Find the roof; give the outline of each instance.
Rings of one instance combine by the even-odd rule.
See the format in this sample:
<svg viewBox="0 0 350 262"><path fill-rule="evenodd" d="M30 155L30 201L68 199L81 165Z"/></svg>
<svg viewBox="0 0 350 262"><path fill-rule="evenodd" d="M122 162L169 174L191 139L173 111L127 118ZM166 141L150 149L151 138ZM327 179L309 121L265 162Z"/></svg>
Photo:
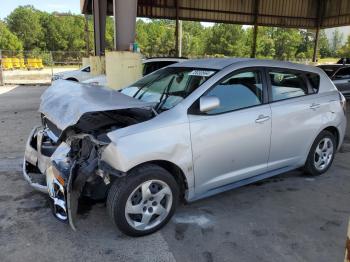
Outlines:
<svg viewBox="0 0 350 262"><path fill-rule="evenodd" d="M171 65L170 67L189 67L205 69L221 70L227 67L239 63L243 65L241 66L248 67L260 67L262 66L267 67L288 68L297 70L301 70L313 72L322 72L322 70L314 66L312 66L301 64L289 62L272 60L261 59L243 58L212 58L208 59L201 59L187 60L183 62Z"/></svg>
<svg viewBox="0 0 350 262"><path fill-rule="evenodd" d="M187 60L183 62L177 64L171 65L174 67L191 67L196 68L211 69L220 70L226 67L235 63L245 61L254 60L256 59L242 58L210 58L208 59L197 59Z"/></svg>
<svg viewBox="0 0 350 262"><path fill-rule="evenodd" d="M283 27L306 28L327 28L341 26L350 25L350 0L138 0L137 16L141 17L171 19L189 20L196 21L219 22L238 24L272 26ZM81 0L81 9L84 14L92 14L92 0ZM107 0L107 11L108 15L113 15L113 0Z"/></svg>
<svg viewBox="0 0 350 262"><path fill-rule="evenodd" d="M153 62L180 62L185 61L188 59L181 58L165 57L159 57L157 58L150 58L143 60L143 64L145 64Z"/></svg>

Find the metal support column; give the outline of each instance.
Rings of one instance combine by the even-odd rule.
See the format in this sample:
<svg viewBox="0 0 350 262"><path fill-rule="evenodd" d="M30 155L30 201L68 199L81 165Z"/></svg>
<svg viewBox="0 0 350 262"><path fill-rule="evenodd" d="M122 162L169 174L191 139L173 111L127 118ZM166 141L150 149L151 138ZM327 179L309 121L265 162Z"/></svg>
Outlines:
<svg viewBox="0 0 350 262"><path fill-rule="evenodd" d="M313 57L312 61L315 62L317 62L317 56L318 48L319 34L320 28L317 28L316 30L314 44Z"/></svg>
<svg viewBox="0 0 350 262"><path fill-rule="evenodd" d="M176 19L175 36L175 50L177 58L182 56L182 21L179 20L179 0L175 0L176 8Z"/></svg>
<svg viewBox="0 0 350 262"><path fill-rule="evenodd" d="M107 5L107 0L93 0L93 10L94 28L94 32L95 56L103 56L105 53L105 33L106 27Z"/></svg>
<svg viewBox="0 0 350 262"><path fill-rule="evenodd" d="M176 35L176 40L175 38L176 44L176 49L175 47L176 52L176 56L178 57L182 57L182 21L180 20L176 20L176 31L175 29Z"/></svg>
<svg viewBox="0 0 350 262"><path fill-rule="evenodd" d="M251 58L255 58L256 56L257 39L258 30L258 26L256 25L254 25L253 32L253 38L252 47Z"/></svg>
<svg viewBox="0 0 350 262"><path fill-rule="evenodd" d="M257 39L258 31L258 22L259 8L260 0L255 0L254 5L254 21L253 36L252 43L251 58L255 58L256 56Z"/></svg>
<svg viewBox="0 0 350 262"><path fill-rule="evenodd" d="M113 0L113 8L115 25L114 30L115 34L114 39L115 50L121 51L125 51L129 50L130 44L135 42L136 34L136 28L137 6L137 0Z"/></svg>
<svg viewBox="0 0 350 262"><path fill-rule="evenodd" d="M317 13L317 20L315 37L313 54L313 58L312 60L313 62L317 62L318 43L319 39L319 31L320 31L324 15L325 9L325 2L324 0L320 0L319 3Z"/></svg>
<svg viewBox="0 0 350 262"><path fill-rule="evenodd" d="M89 56L90 54L90 34L88 22L88 15L85 15L85 33L86 49L86 56Z"/></svg>

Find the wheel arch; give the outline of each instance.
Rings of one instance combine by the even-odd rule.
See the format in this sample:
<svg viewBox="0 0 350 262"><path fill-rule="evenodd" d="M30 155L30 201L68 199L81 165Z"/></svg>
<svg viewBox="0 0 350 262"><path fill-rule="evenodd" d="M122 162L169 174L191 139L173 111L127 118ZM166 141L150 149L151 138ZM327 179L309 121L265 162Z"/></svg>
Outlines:
<svg viewBox="0 0 350 262"><path fill-rule="evenodd" d="M181 196L181 200L185 200L185 193L188 189L189 188L188 179L187 179L185 174L181 168L179 166L172 162L165 160L152 160L142 163L141 163L135 166L126 172L127 173L128 173L132 170L148 164L153 164L161 167L168 171L175 179L179 187L180 192Z"/></svg>
<svg viewBox="0 0 350 262"><path fill-rule="evenodd" d="M325 131L327 131L333 134L336 140L336 148L340 147L339 146L340 138L340 133L337 127L333 126L329 126L325 128L320 132Z"/></svg>
<svg viewBox="0 0 350 262"><path fill-rule="evenodd" d="M66 80L70 81L79 82L79 80L74 77L69 77L64 80Z"/></svg>

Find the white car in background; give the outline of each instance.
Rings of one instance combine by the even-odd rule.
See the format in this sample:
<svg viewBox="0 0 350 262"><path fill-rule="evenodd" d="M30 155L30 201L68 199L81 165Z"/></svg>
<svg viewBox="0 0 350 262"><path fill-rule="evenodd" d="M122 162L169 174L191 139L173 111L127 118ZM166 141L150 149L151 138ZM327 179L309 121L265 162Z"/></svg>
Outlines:
<svg viewBox="0 0 350 262"><path fill-rule="evenodd" d="M154 58L146 59L142 61L143 65L142 75L145 76L157 70L170 65L181 62L186 61L186 59L182 58L169 58L163 57L165 58ZM102 86L107 86L107 80L106 75L99 75L97 76L81 82L88 84Z"/></svg>
<svg viewBox="0 0 350 262"><path fill-rule="evenodd" d="M57 73L53 75L52 80L53 81L60 80L58 79L64 80L68 80L77 82L81 82L89 79L93 77L90 72L91 72L91 68L90 65L89 65L76 70L74 70Z"/></svg>

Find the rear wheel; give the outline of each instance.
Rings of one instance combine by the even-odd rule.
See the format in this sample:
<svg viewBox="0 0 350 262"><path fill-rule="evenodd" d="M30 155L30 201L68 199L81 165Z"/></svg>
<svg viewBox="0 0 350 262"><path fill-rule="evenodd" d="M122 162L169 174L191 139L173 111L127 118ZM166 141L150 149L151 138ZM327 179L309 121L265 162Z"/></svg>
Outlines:
<svg viewBox="0 0 350 262"><path fill-rule="evenodd" d="M131 171L126 177L114 181L110 189L107 200L107 206L109 215L120 230L126 234L132 236L143 236L155 232L167 223L173 214L179 198L179 191L178 186L174 178L167 170L155 165L147 165Z"/></svg>
<svg viewBox="0 0 350 262"><path fill-rule="evenodd" d="M336 140L334 136L331 132L324 130L318 135L313 144L309 153L308 158L305 165L305 170L308 174L315 175L320 175L326 172L330 167L334 159L336 148Z"/></svg>

